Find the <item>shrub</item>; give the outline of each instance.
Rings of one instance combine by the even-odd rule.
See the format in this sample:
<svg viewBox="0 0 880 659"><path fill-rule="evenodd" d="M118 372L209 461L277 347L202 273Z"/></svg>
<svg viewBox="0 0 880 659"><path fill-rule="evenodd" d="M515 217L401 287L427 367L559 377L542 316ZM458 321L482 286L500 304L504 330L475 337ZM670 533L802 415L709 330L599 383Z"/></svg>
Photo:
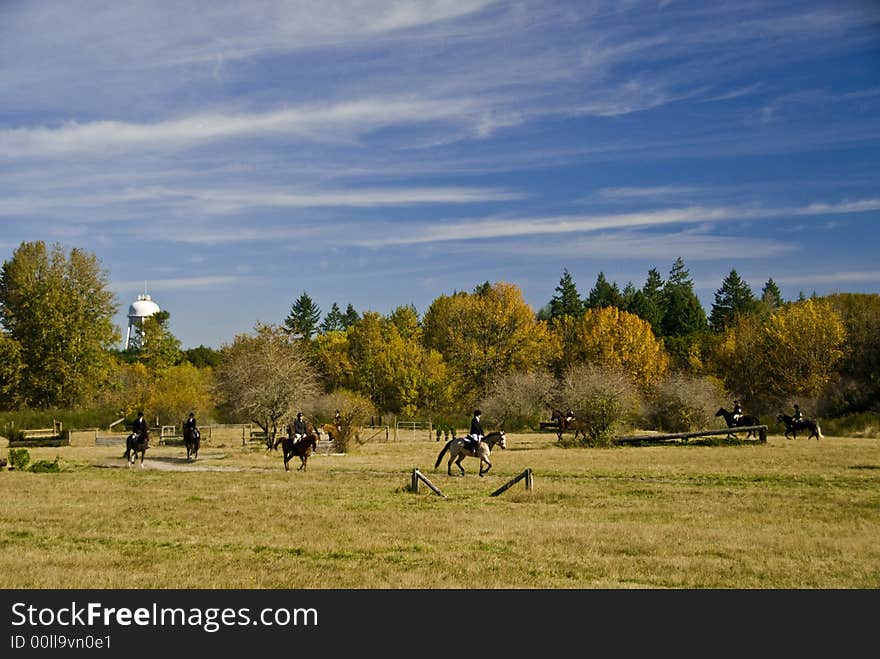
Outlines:
<svg viewBox="0 0 880 659"><path fill-rule="evenodd" d="M539 427L540 422L551 405L556 382L552 375L547 370L529 373L518 373L505 376L495 385L493 393L479 402L478 406L482 412L486 425L510 431Z"/></svg>
<svg viewBox="0 0 880 659"><path fill-rule="evenodd" d="M29 471L36 473L56 473L60 472L59 457L56 457L53 461L45 460L40 460L35 462L29 467Z"/></svg>
<svg viewBox="0 0 880 659"><path fill-rule="evenodd" d="M10 448L8 453L9 467L15 469L24 469L26 465L30 462L30 455L27 449L23 448Z"/></svg>
<svg viewBox="0 0 880 659"><path fill-rule="evenodd" d="M613 443L613 438L625 427L631 424L636 414L639 398L636 388L624 374L619 371L607 369L591 365L582 365L571 368L565 375L558 390L557 404L561 409L571 408L577 418L583 425L587 438L577 440L576 445L609 445ZM563 436L562 445L569 445L576 443Z"/></svg>
<svg viewBox="0 0 880 659"><path fill-rule="evenodd" d="M647 421L652 428L669 432L687 432L718 426L717 420L714 415L725 400L719 382L705 377L696 377L681 373L677 373L668 376L659 384L648 405Z"/></svg>

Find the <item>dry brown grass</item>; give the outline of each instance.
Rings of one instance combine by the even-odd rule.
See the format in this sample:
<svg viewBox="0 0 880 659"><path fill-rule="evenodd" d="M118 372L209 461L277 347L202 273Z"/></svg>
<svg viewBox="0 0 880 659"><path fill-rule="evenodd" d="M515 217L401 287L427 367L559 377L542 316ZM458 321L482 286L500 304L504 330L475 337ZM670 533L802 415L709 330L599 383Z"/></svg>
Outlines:
<svg viewBox="0 0 880 659"><path fill-rule="evenodd" d="M494 468L485 479L476 477L477 461L465 459L468 476L451 478L432 468L442 444L431 441L370 442L343 456L314 456L305 472L284 472L280 452L268 456L258 442L242 448L240 440L206 442L196 465L186 465L182 447L161 447L148 450L147 459L165 470L124 468L119 447L76 446L30 450L32 460L61 458L62 474L0 473L4 520L0 533L0 567L6 588L875 588L880 586L880 439L827 438L821 442L770 437L769 443L727 446L671 445L601 449L560 449L549 434L508 434L508 450L493 452ZM444 500L424 488L418 495L407 491L412 469L417 467L448 495ZM521 482L497 498L487 495L527 468L533 469L536 489L528 493Z"/></svg>

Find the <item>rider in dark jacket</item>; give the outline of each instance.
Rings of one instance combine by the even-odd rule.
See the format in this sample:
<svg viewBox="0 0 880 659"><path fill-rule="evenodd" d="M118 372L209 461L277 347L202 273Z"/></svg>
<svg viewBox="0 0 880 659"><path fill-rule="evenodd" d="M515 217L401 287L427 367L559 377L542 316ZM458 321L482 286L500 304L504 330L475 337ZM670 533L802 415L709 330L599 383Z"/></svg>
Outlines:
<svg viewBox="0 0 880 659"><path fill-rule="evenodd" d="M142 411L139 411L136 419L132 425L132 432L139 438L148 436L148 427Z"/></svg>
<svg viewBox="0 0 880 659"><path fill-rule="evenodd" d="M792 422L794 425L798 425L802 423L804 419L803 413L801 411L798 404L794 404L794 413L792 417Z"/></svg>
<svg viewBox="0 0 880 659"><path fill-rule="evenodd" d="M478 449L483 437L484 433L480 420L481 411L478 409L474 411L474 415L471 421L469 436L474 440L473 448L474 452Z"/></svg>
<svg viewBox="0 0 880 659"><path fill-rule="evenodd" d="M304 421L302 412L298 412L295 419L292 424L291 431L292 429L291 438L295 441L297 441L306 435L307 431L305 421Z"/></svg>
<svg viewBox="0 0 880 659"><path fill-rule="evenodd" d="M188 419L184 422L184 434L187 435L191 439L195 437L198 431L197 426L197 422L195 417L194 412L190 412Z"/></svg>
<svg viewBox="0 0 880 659"><path fill-rule="evenodd" d="M734 422L738 421L743 414L743 410L738 399L735 399L734 402L732 414L733 414L733 420Z"/></svg>

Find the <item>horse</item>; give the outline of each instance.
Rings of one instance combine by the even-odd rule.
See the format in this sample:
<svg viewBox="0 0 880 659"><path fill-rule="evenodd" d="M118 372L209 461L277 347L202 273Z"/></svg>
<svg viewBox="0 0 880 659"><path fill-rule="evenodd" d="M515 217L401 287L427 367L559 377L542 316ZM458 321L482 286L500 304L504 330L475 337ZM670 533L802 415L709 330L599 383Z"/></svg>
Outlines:
<svg viewBox="0 0 880 659"><path fill-rule="evenodd" d="M188 461L194 461L197 459L200 446L200 431L196 428L192 429L186 428L184 430L184 441L186 448Z"/></svg>
<svg viewBox="0 0 880 659"><path fill-rule="evenodd" d="M321 427L321 431L327 435L329 441L333 442L342 430L341 424L326 423Z"/></svg>
<svg viewBox="0 0 880 659"><path fill-rule="evenodd" d="M149 437L147 432L139 434L132 432L126 439L126 450L122 457L129 462L129 466L133 466L139 453L140 456L140 467L143 468L143 464L145 452L149 447Z"/></svg>
<svg viewBox="0 0 880 659"><path fill-rule="evenodd" d="M557 425L557 437L558 441L562 441L562 434L567 431L574 430L574 435L573 439L576 440L579 434L586 441L586 435L583 423L579 420L575 418L568 419L566 415L561 410L553 409L551 416L551 421L555 421Z"/></svg>
<svg viewBox="0 0 880 659"><path fill-rule="evenodd" d="M295 441L291 436L284 437L281 441L285 471L289 471L289 462L294 456L298 456L302 462L299 470L305 471L309 456L317 449L318 433L312 428L310 432L299 439Z"/></svg>
<svg viewBox="0 0 880 659"><path fill-rule="evenodd" d="M480 459L479 477L483 477L491 468L492 464L489 459L493 447L498 444L502 449L506 449L506 440L504 431L493 431L483 437L476 452L471 446L471 441L464 438L455 438L448 441L438 455L434 468L438 468L443 458L444 454L449 453L447 468L448 475L452 476L451 467L454 460L463 477L465 471L461 463L465 457L476 457Z"/></svg>
<svg viewBox="0 0 880 659"><path fill-rule="evenodd" d="M738 419L734 419L734 415L732 411L728 411L726 408L722 407L715 414L716 417L720 416L724 418L728 428L762 425L759 419L754 416L745 414L741 415ZM747 439L753 437L758 437L757 430L749 430L747 433Z"/></svg>
<svg viewBox="0 0 880 659"><path fill-rule="evenodd" d="M817 440L824 437L821 432L820 426L815 420L804 418L796 422L792 416L781 413L777 415L777 421L784 424L786 428L784 435L787 439L796 439L796 434L798 429L807 429L811 432L806 439L809 439L815 436Z"/></svg>

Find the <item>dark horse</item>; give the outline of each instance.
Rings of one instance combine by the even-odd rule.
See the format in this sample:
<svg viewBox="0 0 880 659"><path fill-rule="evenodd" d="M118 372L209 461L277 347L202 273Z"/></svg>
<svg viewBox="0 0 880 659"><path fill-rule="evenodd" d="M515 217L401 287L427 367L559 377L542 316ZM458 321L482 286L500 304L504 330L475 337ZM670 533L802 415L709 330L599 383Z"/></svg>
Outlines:
<svg viewBox="0 0 880 659"><path fill-rule="evenodd" d="M200 433L197 427L193 429L185 428L184 431L184 441L187 453L187 460L195 461L197 459L200 446Z"/></svg>
<svg viewBox="0 0 880 659"><path fill-rule="evenodd" d="M586 436L583 423L575 418L568 419L566 415L561 410L553 409L550 420L556 422L557 426L557 435L558 441L561 441L563 433L569 431L573 431L574 435L573 439L577 439L579 434L585 440Z"/></svg>
<svg viewBox="0 0 880 659"><path fill-rule="evenodd" d="M722 406L715 414L716 417L723 416L728 428L752 426L762 425L759 419L755 416L743 414L738 419L734 420L734 414ZM758 437L758 431L754 430L749 430L747 434L747 438Z"/></svg>
<svg viewBox="0 0 880 659"><path fill-rule="evenodd" d="M454 460L463 476L466 472L460 462L466 457L475 457L480 459L479 477L483 476L488 472L492 465L489 459L492 449L497 443L503 449L507 447L504 431L494 431L484 436L476 452L472 447L472 440L464 438L454 438L448 441L440 452L435 463L435 469L439 466L445 453L449 452L449 458L447 468L448 475L452 476L451 467Z"/></svg>
<svg viewBox="0 0 880 659"><path fill-rule="evenodd" d="M777 421L784 424L786 428L784 436L789 439L796 438L797 431L806 429L810 431L807 440L815 436L817 440L824 437L818 423L812 419L804 418L796 422L792 416L781 413L777 415Z"/></svg>
<svg viewBox="0 0 880 659"><path fill-rule="evenodd" d="M299 457L301 461L301 465L298 469L305 471L308 459L311 454L316 451L317 447L318 434L312 426L308 433L299 439L295 440L289 436L284 437L281 441L285 471L289 471L289 462L295 456Z"/></svg>
<svg viewBox="0 0 880 659"><path fill-rule="evenodd" d="M143 464L145 452L149 447L149 436L147 432L137 434L133 432L129 434L126 440L126 450L122 457L129 462L129 466L134 465L137 456L140 455L140 467L143 468Z"/></svg>

